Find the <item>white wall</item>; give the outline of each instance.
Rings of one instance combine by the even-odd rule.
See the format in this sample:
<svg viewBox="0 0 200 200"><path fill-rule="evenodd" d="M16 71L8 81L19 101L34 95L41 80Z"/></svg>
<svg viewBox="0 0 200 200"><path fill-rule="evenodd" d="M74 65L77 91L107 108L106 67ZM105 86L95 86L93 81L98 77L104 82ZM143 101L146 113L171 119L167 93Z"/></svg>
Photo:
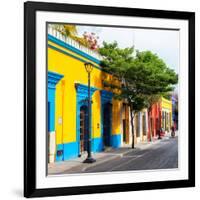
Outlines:
<svg viewBox="0 0 200 200"><path fill-rule="evenodd" d="M1 27L0 48L1 52L0 61L0 86L1 90L0 101L0 120L1 130L0 134L1 138L0 147L1 160L0 167L0 199L10 199L8 200L22 198L23 182L23 0L7 0L1 1L0 23ZM182 10L185 11L196 11L196 61L196 74L200 74L200 61L199 57L200 47L200 7L198 4L198 0L168 0L164 1L160 0L109 0L111 1L103 0L74 0L68 1L66 0L61 2L92 4L101 5L116 6L133 7L155 9ZM196 188L161 190L132 192L109 194L101 194L77 196L67 197L67 199L88 199L86 200L101 199L138 199L142 200L145 199L163 200L174 199L198 199L196 195L200 195L199 189L200 183L200 156L196 156L196 168L198 169L196 173L197 181ZM197 90L196 97L196 102L200 102L200 92ZM196 137L196 141L200 141L199 133L197 132ZM200 111L199 103L196 107L196 113ZM199 144L195 152L200 152L200 146ZM200 79L198 79L196 84L200 85ZM66 197L58 197L61 199L66 199ZM199 116L196 121L200 120Z"/></svg>

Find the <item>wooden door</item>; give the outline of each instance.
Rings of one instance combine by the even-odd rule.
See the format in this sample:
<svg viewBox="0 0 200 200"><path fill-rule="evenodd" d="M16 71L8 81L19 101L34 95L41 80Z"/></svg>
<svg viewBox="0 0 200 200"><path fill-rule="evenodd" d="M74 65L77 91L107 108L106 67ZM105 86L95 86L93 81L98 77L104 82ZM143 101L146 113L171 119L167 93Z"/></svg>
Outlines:
<svg viewBox="0 0 200 200"><path fill-rule="evenodd" d="M87 108L88 107L84 106L82 108L81 106L80 113L80 153L87 150L87 142L88 136L87 138L88 133L87 126L87 121L88 117L87 112Z"/></svg>
<svg viewBox="0 0 200 200"><path fill-rule="evenodd" d="M123 134L123 142L125 143L129 143L129 112L127 104L123 103L122 118Z"/></svg>

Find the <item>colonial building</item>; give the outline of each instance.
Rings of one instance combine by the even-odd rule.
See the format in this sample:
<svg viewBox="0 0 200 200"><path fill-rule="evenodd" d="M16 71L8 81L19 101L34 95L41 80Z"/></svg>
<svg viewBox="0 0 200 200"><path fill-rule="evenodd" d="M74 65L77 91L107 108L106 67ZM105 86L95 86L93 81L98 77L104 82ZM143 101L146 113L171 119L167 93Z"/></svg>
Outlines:
<svg viewBox="0 0 200 200"><path fill-rule="evenodd" d="M164 98L162 96L161 103L161 111L162 115L161 124L162 129L166 132L170 132L172 124L172 101Z"/></svg>
<svg viewBox="0 0 200 200"><path fill-rule="evenodd" d="M100 152L108 146L115 148L119 147L124 143L130 143L128 122L129 120L129 112L127 106L120 101L113 99L113 93L103 86L103 78L112 79L112 76L104 71L100 64L100 60L101 58L99 54L81 45L77 42L61 34L49 26L48 31L48 112L49 153L49 162L66 160L80 156L87 150L88 130L88 107L87 103L88 93L88 75L85 69L84 64L89 61L93 66L93 70L91 73L91 88L90 90L92 102L91 117L92 152Z"/></svg>
<svg viewBox="0 0 200 200"><path fill-rule="evenodd" d="M148 128L149 126L148 133L148 140L150 140L150 141L154 139L157 139L157 137L161 128L161 100L157 101L159 102L153 104L149 113L148 119L149 117L148 124Z"/></svg>
<svg viewBox="0 0 200 200"><path fill-rule="evenodd" d="M168 132L170 131L172 124L172 104L171 100L165 99L167 98L162 97L157 103L153 104L151 110L149 114L149 123L148 136L148 140L156 139L159 135L159 134L163 135Z"/></svg>
<svg viewBox="0 0 200 200"><path fill-rule="evenodd" d="M133 140L132 136L130 111L127 103L113 98L113 90L104 84L105 81L108 81L115 85L120 85L119 81L101 67L100 63L101 57L96 51L88 49L72 39L61 34L50 26L48 26L48 46L47 51L48 57L47 61L48 69L48 139L49 148L48 150L49 158L49 162L61 161L66 160L80 156L87 151L88 133L88 119L91 118L91 149L93 153L102 151L107 147L117 148L124 145L131 145ZM164 130L169 130L171 125L172 117L172 110L171 101L162 98L157 104L153 105L150 115L150 121L148 118L147 108L137 113L134 118L134 139L135 143L144 142L149 138L157 136L157 132L162 126ZM92 103L90 117L88 111L88 74L85 68L85 63L90 63L94 66L91 75L91 84L90 91Z"/></svg>

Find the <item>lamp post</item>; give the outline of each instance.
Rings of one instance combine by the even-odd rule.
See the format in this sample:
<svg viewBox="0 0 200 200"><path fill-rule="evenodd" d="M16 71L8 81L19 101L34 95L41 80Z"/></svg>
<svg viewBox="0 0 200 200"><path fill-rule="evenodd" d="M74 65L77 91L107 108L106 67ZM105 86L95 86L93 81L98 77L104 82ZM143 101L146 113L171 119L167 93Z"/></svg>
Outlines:
<svg viewBox="0 0 200 200"><path fill-rule="evenodd" d="M83 65L85 65L85 68L88 74L88 100L87 98L88 106L88 134L87 149L87 154L88 154L86 159L82 162L87 163L92 163L96 161L93 157L92 159L91 150L91 118L90 120L91 114L91 104L90 89L90 75L93 69L93 65L91 63L87 62Z"/></svg>

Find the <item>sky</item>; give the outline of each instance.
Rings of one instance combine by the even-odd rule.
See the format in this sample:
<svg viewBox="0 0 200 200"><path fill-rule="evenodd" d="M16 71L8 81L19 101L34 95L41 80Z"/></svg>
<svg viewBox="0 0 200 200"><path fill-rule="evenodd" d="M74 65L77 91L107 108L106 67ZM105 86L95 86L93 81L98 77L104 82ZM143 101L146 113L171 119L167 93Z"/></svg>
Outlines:
<svg viewBox="0 0 200 200"><path fill-rule="evenodd" d="M171 30L163 30L147 29L125 28L108 27L86 26L77 26L78 34L80 37L85 32L94 32L99 38L99 45L101 46L104 40L109 43L112 42L117 41L119 47L122 48L130 47L134 46L134 48L140 51L150 50L164 60L168 67L174 69L177 74L179 71L179 31Z"/></svg>

